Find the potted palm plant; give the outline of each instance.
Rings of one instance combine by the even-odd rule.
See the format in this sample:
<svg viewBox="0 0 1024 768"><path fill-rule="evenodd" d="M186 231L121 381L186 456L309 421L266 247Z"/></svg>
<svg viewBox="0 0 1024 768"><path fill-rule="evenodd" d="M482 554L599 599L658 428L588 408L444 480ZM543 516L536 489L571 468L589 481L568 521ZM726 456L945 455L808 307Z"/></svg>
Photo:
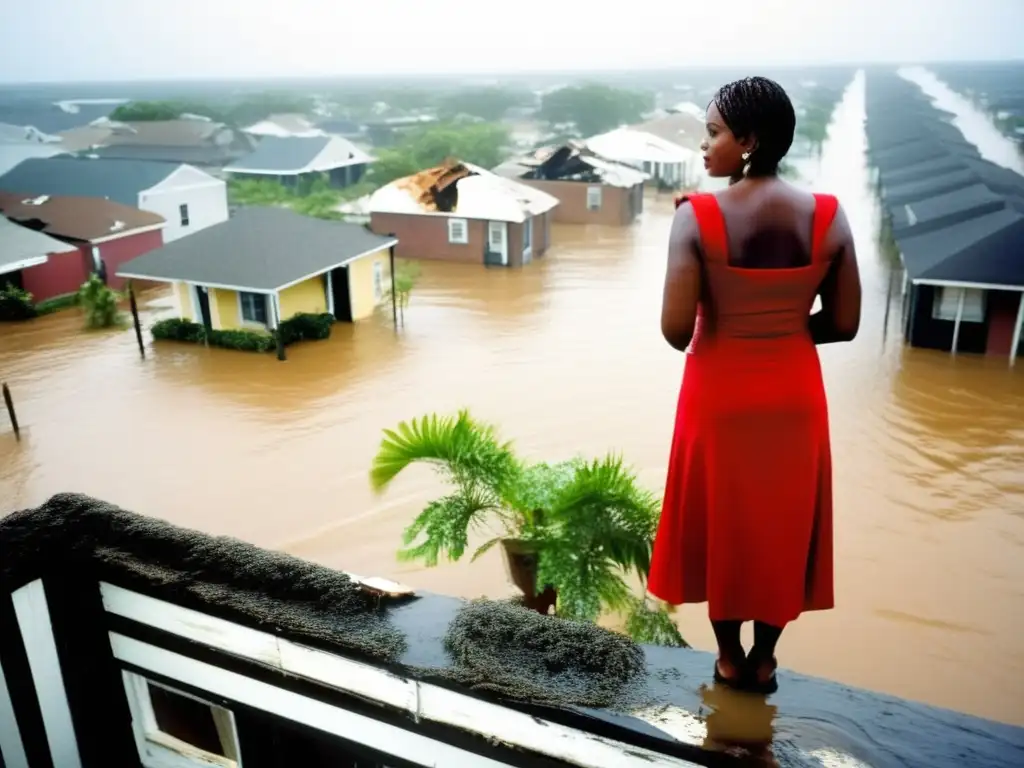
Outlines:
<svg viewBox="0 0 1024 768"><path fill-rule="evenodd" d="M511 580L523 593L524 604L545 614L553 604L559 616L592 622L607 610L628 614L627 630L639 642L686 645L668 614L635 596L626 580L631 573L646 583L658 513L657 497L638 486L634 474L614 454L598 460L573 459L555 464L522 462L515 454L510 443L500 440L494 427L474 420L466 410L454 416L425 415L387 430L371 469L371 485L380 493L411 463L432 464L450 484L451 492L430 502L405 530L399 558L435 566L441 557L459 561L468 549L470 530L489 525L495 534L473 552L473 560L496 545L502 545Z"/></svg>

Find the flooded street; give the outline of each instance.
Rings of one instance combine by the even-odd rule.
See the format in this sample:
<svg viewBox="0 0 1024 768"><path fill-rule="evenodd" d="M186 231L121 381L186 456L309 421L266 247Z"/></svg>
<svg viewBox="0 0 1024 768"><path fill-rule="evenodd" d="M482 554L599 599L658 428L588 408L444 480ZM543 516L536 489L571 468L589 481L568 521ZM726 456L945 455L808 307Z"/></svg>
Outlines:
<svg viewBox="0 0 1024 768"><path fill-rule="evenodd" d="M650 488L662 488L683 358L660 338L661 285L672 206L670 196L649 197L643 222L629 229L553 227L550 256L517 272L429 262L412 294L404 331L396 337L387 312L359 326L336 325L331 340L290 347L288 359L161 343L140 362L132 331L86 334L75 311L0 329L0 375L12 388L24 430L18 445L0 414L0 513L39 503L57 491L79 491L185 526L236 536L360 574L391 577L417 587L468 597L510 593L497 548L478 561L425 569L396 562L401 531L439 486L428 470L411 471L383 498L371 494L367 474L383 428L431 411L450 412L462 407L497 425L525 456L548 460L620 450ZM1007 361L903 348L896 306L883 333L889 273L874 245L878 222L863 163L863 79L857 79L840 105L821 162L799 163L816 188L838 193L857 233L865 295L862 330L856 342L821 349L831 410L835 469L837 610L802 617L781 640L782 666L1007 722L1024 724L1024 653L1017 638L1024 635L1024 366L1009 370ZM704 605L677 613L685 638L702 649L714 645Z"/></svg>

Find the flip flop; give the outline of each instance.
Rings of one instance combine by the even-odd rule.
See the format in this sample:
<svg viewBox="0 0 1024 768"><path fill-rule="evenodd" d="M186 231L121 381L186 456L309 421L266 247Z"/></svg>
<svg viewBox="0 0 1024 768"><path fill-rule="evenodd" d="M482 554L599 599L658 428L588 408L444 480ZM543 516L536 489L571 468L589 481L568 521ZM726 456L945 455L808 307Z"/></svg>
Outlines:
<svg viewBox="0 0 1024 768"><path fill-rule="evenodd" d="M775 693L778 689L778 682L776 674L777 666L777 662L774 656L771 660L773 666L770 677L766 680L759 680L757 672L760 661L748 658L748 670L747 679L743 690L764 695L769 695Z"/></svg>

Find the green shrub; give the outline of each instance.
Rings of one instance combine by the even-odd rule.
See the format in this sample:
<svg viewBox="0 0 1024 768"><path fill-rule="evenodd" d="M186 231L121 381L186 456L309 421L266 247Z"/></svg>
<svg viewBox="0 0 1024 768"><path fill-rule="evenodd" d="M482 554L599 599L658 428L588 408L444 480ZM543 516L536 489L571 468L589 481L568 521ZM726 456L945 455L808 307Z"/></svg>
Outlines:
<svg viewBox="0 0 1024 768"><path fill-rule="evenodd" d="M286 346L298 341L309 340L323 340L329 338L331 333L331 327L335 321L334 316L329 313L316 314L308 313L298 313L291 318L281 322L278 331L281 335L283 341Z"/></svg>
<svg viewBox="0 0 1024 768"><path fill-rule="evenodd" d="M97 274L93 273L81 286L77 295L77 300L84 307L86 319L86 327L90 329L107 328L123 324L124 318L118 307L118 303L122 298L121 294L107 286Z"/></svg>
<svg viewBox="0 0 1024 768"><path fill-rule="evenodd" d="M0 321L24 321L36 317L38 313L33 303L32 294L9 283L5 283L0 289Z"/></svg>
<svg viewBox="0 0 1024 768"><path fill-rule="evenodd" d="M34 307L40 316L49 314L76 306L79 302L77 293L72 293L53 297L37 303Z"/></svg>
<svg viewBox="0 0 1024 768"><path fill-rule="evenodd" d="M261 352L276 350L277 338L273 333L263 333L246 330L212 330L208 332L202 324L179 318L173 318L155 322L151 330L154 339L198 343L208 343L212 346L240 351ZM321 340L329 337L334 319L332 315L299 313L287 321L282 322L279 331L285 345L305 340Z"/></svg>

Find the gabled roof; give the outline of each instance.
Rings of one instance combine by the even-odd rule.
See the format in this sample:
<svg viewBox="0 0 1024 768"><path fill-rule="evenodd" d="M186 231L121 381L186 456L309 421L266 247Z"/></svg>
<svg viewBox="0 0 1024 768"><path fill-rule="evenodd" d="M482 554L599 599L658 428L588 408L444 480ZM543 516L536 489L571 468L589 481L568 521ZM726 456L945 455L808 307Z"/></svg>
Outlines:
<svg viewBox="0 0 1024 768"><path fill-rule="evenodd" d="M670 114L633 126L635 130L645 132L695 152L699 152L706 130L704 119L688 112L678 112Z"/></svg>
<svg viewBox="0 0 1024 768"><path fill-rule="evenodd" d="M890 206L893 234L899 240L954 225L995 212L1006 207L1005 198L992 192L988 187L980 183L974 185L906 204Z"/></svg>
<svg viewBox="0 0 1024 768"><path fill-rule="evenodd" d="M630 166L602 157L578 142L569 142L565 144L538 149L533 152L505 162L494 168L493 172L506 178L526 178L540 180L556 180L601 183L616 187L630 188L646 181L649 175Z"/></svg>
<svg viewBox="0 0 1024 768"><path fill-rule="evenodd" d="M10 220L0 213L0 276L18 270L45 263L49 254L66 253L76 250L73 246L41 232L24 227Z"/></svg>
<svg viewBox="0 0 1024 768"><path fill-rule="evenodd" d="M1024 286L1024 219L1024 215L1009 206L1000 210L919 236L900 239L898 243L908 274L912 280L937 280L995 285Z"/></svg>
<svg viewBox="0 0 1024 768"><path fill-rule="evenodd" d="M100 242L119 238L141 230L162 228L166 222L162 216L107 200L91 197L53 196L26 197L18 194L0 192L0 213L14 221L28 225L49 235L84 242Z"/></svg>
<svg viewBox="0 0 1024 768"><path fill-rule="evenodd" d="M552 209L559 204L557 198L537 189L470 164L453 161L395 181L374 192L370 197L369 208L371 212L384 213L442 215L471 219L478 219L518 223ZM454 207L449 210L437 204L441 197L456 201Z"/></svg>
<svg viewBox="0 0 1024 768"><path fill-rule="evenodd" d="M226 172L281 176L328 171L353 165L371 162L372 158L348 140L338 136L290 137L267 136L251 154L238 160L225 168Z"/></svg>
<svg viewBox="0 0 1024 768"><path fill-rule="evenodd" d="M586 139L585 144L597 154L618 161L635 161L673 163L687 163L696 161L699 154L695 151L647 132L631 128L621 128Z"/></svg>
<svg viewBox="0 0 1024 768"><path fill-rule="evenodd" d="M142 161L80 158L62 155L56 157L27 159L0 177L0 191L12 192L27 195L56 195L104 198L129 206L137 206L139 194L158 185L169 177L178 168L174 164Z"/></svg>
<svg viewBox="0 0 1024 768"><path fill-rule="evenodd" d="M177 164L190 164L200 166L223 166L244 154L240 150L214 145L191 146L122 144L90 148L77 153L79 157L112 160L154 162Z"/></svg>
<svg viewBox="0 0 1024 768"><path fill-rule="evenodd" d="M278 137L299 136L321 136L325 132L308 120L304 115L295 113L271 115L243 129L245 133L260 136L274 136Z"/></svg>
<svg viewBox="0 0 1024 768"><path fill-rule="evenodd" d="M46 134L57 134L63 131L86 125L94 120L110 114L119 105L112 102L96 103L86 102L65 102L55 103L41 99L24 99L9 101L5 99L5 103L0 104L0 123L22 126L31 126Z"/></svg>
<svg viewBox="0 0 1024 768"><path fill-rule="evenodd" d="M208 227L123 264L118 271L119 276L160 281L183 281L216 287L257 292L271 292L345 264L394 244L398 240L373 234L361 225L310 218L285 208L271 207L252 207L241 209L227 221Z"/></svg>

